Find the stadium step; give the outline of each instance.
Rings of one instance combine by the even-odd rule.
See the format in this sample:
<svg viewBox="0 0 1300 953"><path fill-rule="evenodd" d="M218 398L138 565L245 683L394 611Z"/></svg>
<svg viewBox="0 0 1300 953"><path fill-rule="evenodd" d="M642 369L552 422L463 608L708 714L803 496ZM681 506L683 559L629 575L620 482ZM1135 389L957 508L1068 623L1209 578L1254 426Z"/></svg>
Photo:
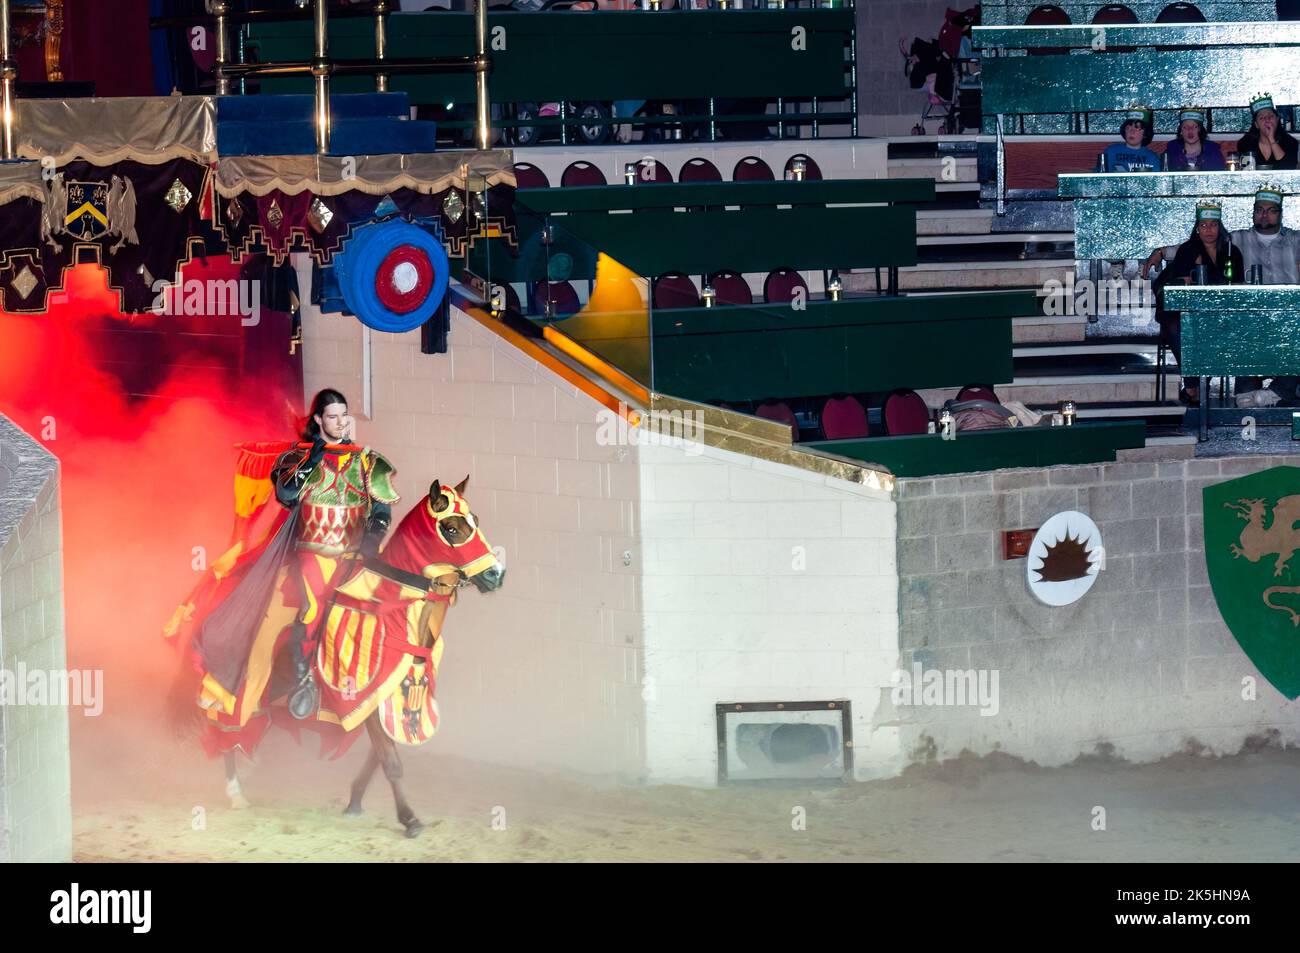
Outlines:
<svg viewBox="0 0 1300 953"><path fill-rule="evenodd" d="M954 156L938 156L930 158L922 157L888 158L888 168L889 178L932 178L937 184L970 183L978 186L978 161L974 157Z"/></svg>
<svg viewBox="0 0 1300 953"><path fill-rule="evenodd" d="M967 236L988 234L991 230L995 213L990 209L923 209L917 212L917 237L926 236L957 235Z"/></svg>
<svg viewBox="0 0 1300 953"><path fill-rule="evenodd" d="M1071 258L980 262L929 262L899 269L899 282L901 291L950 289L959 290L986 289L1042 288L1049 281L1063 282L1066 276L1075 269L1075 260ZM840 274L849 291L877 291L875 270L862 269ZM881 282L886 280L882 271Z"/></svg>

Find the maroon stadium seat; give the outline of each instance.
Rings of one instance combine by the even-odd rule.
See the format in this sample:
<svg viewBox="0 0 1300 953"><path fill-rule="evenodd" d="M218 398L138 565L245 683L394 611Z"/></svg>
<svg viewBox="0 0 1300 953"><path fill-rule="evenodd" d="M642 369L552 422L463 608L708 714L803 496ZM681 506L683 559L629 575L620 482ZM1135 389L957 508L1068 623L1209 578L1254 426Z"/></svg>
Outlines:
<svg viewBox="0 0 1300 953"><path fill-rule="evenodd" d="M864 407L857 399L851 396L829 398L821 411L821 427L825 438L829 440L846 439L869 436L868 416Z"/></svg>
<svg viewBox="0 0 1300 953"><path fill-rule="evenodd" d="M739 182L746 181L774 181L775 177L771 169L765 161L755 156L747 156L738 161L733 170L733 181Z"/></svg>
<svg viewBox="0 0 1300 953"><path fill-rule="evenodd" d="M503 289L506 310L520 315L522 311L518 294L510 283L504 283L498 286Z"/></svg>
<svg viewBox="0 0 1300 953"><path fill-rule="evenodd" d="M719 271L709 278L709 283L715 289L716 297L716 303L720 305L749 305L753 303L753 297L747 281L739 273L732 271Z"/></svg>
<svg viewBox="0 0 1300 953"><path fill-rule="evenodd" d="M882 416L886 432L891 435L926 434L931 417L929 409L922 398L915 391L903 389L893 392L884 402Z"/></svg>
<svg viewBox="0 0 1300 953"><path fill-rule="evenodd" d="M577 292L567 280L559 282L538 282L534 289L534 295L540 307L548 296L553 305L552 312L555 318L565 317L576 313L582 308Z"/></svg>
<svg viewBox="0 0 1300 953"><path fill-rule="evenodd" d="M765 303L789 303L795 299L796 289L803 289L804 300L807 300L807 284L797 271L781 268L769 274L765 280L763 288Z"/></svg>
<svg viewBox="0 0 1300 953"><path fill-rule="evenodd" d="M988 401L994 403L1000 403L999 399L991 386L979 384L967 384L959 390L956 397L956 401L979 400Z"/></svg>
<svg viewBox="0 0 1300 953"><path fill-rule="evenodd" d="M700 300L692 279L680 272L672 272L661 276L655 280L653 290L653 307L662 309L700 307Z"/></svg>
<svg viewBox="0 0 1300 953"><path fill-rule="evenodd" d="M1060 7L1053 4L1041 4L1029 13L1025 21L1025 25L1038 26L1054 26L1067 25L1072 22L1068 14ZM1028 50L1031 55L1043 55L1050 54L1063 55L1069 52L1067 48L1044 48Z"/></svg>
<svg viewBox="0 0 1300 953"><path fill-rule="evenodd" d="M1092 21L1093 25L1117 25L1136 24L1140 22L1137 14L1124 4L1112 3L1101 8L1094 17ZM1137 48L1130 46L1123 46L1107 43L1106 51L1120 53L1132 52Z"/></svg>
<svg viewBox="0 0 1300 953"><path fill-rule="evenodd" d="M521 189L538 188L550 188L550 181L541 169L529 163L521 162L514 165L517 184L517 188Z"/></svg>
<svg viewBox="0 0 1300 953"><path fill-rule="evenodd" d="M1101 8L1093 18L1092 23L1097 25L1122 24L1135 24L1140 22L1137 14L1124 4L1112 3Z"/></svg>
<svg viewBox="0 0 1300 953"><path fill-rule="evenodd" d="M802 159L805 164L805 170L804 177L806 181L816 181L824 179L822 173L818 165L815 160L805 154L800 153L790 157L787 161L784 168L784 173L787 178L789 177L791 168L796 159Z"/></svg>
<svg viewBox="0 0 1300 953"><path fill-rule="evenodd" d="M684 183L689 182L722 182L721 174L715 165L707 159L697 157L689 160L682 166L679 175L679 181Z"/></svg>
<svg viewBox="0 0 1300 953"><path fill-rule="evenodd" d="M1193 3L1177 2L1169 5L1162 10L1155 20L1156 23L1194 23L1207 22L1204 15Z"/></svg>
<svg viewBox="0 0 1300 953"><path fill-rule="evenodd" d="M672 174L666 166L657 160L649 157L649 161L639 160L635 163L638 183L647 183L660 184L673 182Z"/></svg>
<svg viewBox="0 0 1300 953"><path fill-rule="evenodd" d="M607 181L603 173L595 166L583 160L577 160L569 165L563 172L561 182L561 187L579 186L606 185Z"/></svg>
<svg viewBox="0 0 1300 953"><path fill-rule="evenodd" d="M757 416L767 419L787 424L791 427L792 440L797 441L799 436L799 430L796 418L789 406L782 402L770 400L759 405L754 412Z"/></svg>

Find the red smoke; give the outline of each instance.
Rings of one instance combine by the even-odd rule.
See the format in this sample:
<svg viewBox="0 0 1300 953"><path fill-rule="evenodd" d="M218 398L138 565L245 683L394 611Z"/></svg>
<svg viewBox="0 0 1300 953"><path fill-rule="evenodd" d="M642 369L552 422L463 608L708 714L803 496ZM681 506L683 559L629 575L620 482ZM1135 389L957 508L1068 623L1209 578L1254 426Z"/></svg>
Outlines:
<svg viewBox="0 0 1300 953"><path fill-rule="evenodd" d="M293 382L238 380L243 360L229 355L258 334L276 335L281 324L242 328L237 317L185 318L121 314L101 267L82 265L67 273L66 293L52 295L48 313L37 315L0 314L0 409L61 461L64 594L69 668L104 669L104 713L95 719L70 709L75 781L79 751L95 759L102 744L155 720L177 661L160 630L200 577L195 546L206 563L219 557L228 540L232 522L233 444L242 440L291 439L285 395L295 390ZM185 277L237 277L234 266L223 263L204 268L190 265ZM161 744L133 736L131 745ZM140 378L148 380L148 396L139 393ZM165 348L166 363L156 362L159 347ZM136 344L127 329L142 331Z"/></svg>

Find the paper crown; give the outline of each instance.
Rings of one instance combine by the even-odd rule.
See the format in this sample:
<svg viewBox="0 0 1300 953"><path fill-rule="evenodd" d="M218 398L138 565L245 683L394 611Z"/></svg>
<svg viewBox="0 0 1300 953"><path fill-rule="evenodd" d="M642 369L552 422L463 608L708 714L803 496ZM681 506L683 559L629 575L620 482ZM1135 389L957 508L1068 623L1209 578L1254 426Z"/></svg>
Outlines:
<svg viewBox="0 0 1300 953"><path fill-rule="evenodd" d="M1281 206L1283 199L1283 190L1278 186L1270 183L1266 183L1259 188L1256 193L1255 198L1257 202L1261 201L1272 202Z"/></svg>
<svg viewBox="0 0 1300 953"><path fill-rule="evenodd" d="M1124 122L1134 121L1138 121L1145 124L1151 122L1152 112L1149 107L1138 104L1132 104L1126 110L1124 114Z"/></svg>
<svg viewBox="0 0 1300 953"><path fill-rule="evenodd" d="M1258 112L1262 109L1276 109L1270 93L1263 93L1261 94L1256 94L1252 99L1250 103L1250 107L1252 115Z"/></svg>
<svg viewBox="0 0 1300 953"><path fill-rule="evenodd" d="M1197 107L1184 107L1179 114L1179 123L1190 120L1198 122L1204 126L1206 123L1206 113L1204 109Z"/></svg>
<svg viewBox="0 0 1300 953"><path fill-rule="evenodd" d="M1222 217L1222 207L1219 203L1210 201L1197 202L1196 209L1196 221L1199 222L1208 220L1217 221L1221 221Z"/></svg>

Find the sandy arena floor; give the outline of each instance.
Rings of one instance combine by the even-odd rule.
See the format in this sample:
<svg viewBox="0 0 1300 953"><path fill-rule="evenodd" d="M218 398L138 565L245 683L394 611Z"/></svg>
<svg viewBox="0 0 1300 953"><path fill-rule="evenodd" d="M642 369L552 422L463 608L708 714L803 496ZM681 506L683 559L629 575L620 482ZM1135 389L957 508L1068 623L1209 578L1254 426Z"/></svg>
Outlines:
<svg viewBox="0 0 1300 953"><path fill-rule="evenodd" d="M105 746L74 745L74 853L79 861L1191 861L1291 861L1300 847L1300 750L1271 750L1219 759L1181 756L1148 766L1094 761L1048 770L1006 758L971 759L913 768L903 778L832 788L692 789L674 786L614 788L439 756L434 748L405 756L408 798L427 827L418 839L407 840L395 819L387 782L377 774L360 819L340 815L362 751L352 751L343 763L321 763L280 735L268 739L260 763L243 769L245 791L254 806L241 812L227 808L220 764L161 748L129 768ZM1106 810L1107 831L1092 831L1093 807ZM792 829L793 810L806 809L806 831ZM191 820L202 807L202 830ZM492 825L504 815L504 830Z"/></svg>

